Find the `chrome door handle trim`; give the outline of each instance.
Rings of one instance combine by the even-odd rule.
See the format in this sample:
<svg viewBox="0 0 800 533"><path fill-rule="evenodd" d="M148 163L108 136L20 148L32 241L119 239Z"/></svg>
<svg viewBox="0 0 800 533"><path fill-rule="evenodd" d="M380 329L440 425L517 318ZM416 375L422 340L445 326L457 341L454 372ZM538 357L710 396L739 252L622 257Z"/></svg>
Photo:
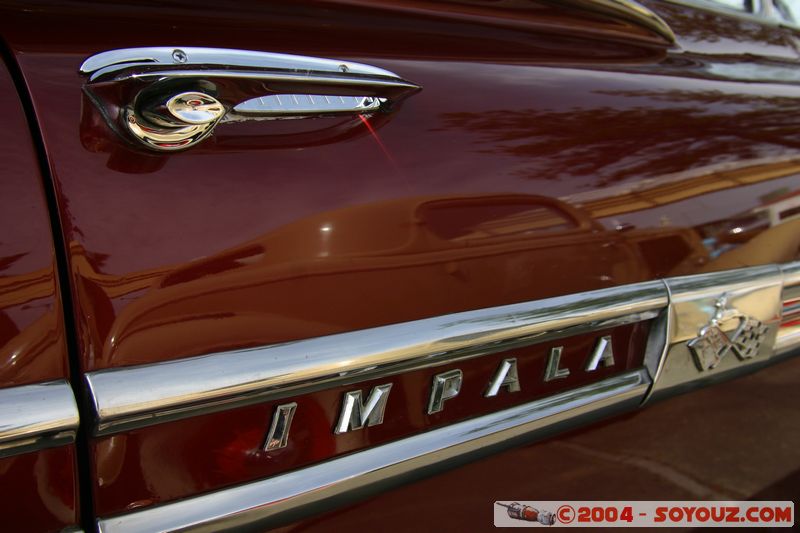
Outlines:
<svg viewBox="0 0 800 533"><path fill-rule="evenodd" d="M155 151L172 151L185 149L205 139L219 122L258 119L303 118L344 114L365 114L390 110L394 104L420 90L420 86L401 78L388 70L353 62L293 55L228 49L186 47L153 47L114 50L100 53L89 58L80 66L80 73L88 77L85 91L102 112L112 129Z"/></svg>
<svg viewBox="0 0 800 533"><path fill-rule="evenodd" d="M303 72L340 72L343 65L347 72L362 75L394 77L397 75L387 70L372 66L353 62L296 55L232 49L193 47L146 47L138 48L117 49L96 54L85 60L79 69L82 74L89 75L92 82L110 77L117 78L121 72L135 66L139 70L156 70L166 65L178 65L189 66L206 65L224 68L270 69Z"/></svg>

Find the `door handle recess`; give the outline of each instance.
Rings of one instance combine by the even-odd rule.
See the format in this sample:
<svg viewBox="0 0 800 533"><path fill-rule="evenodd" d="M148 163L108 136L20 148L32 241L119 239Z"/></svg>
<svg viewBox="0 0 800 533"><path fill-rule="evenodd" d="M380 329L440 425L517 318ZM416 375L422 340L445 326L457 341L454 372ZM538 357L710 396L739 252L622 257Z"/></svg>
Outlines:
<svg viewBox="0 0 800 533"><path fill-rule="evenodd" d="M152 47L114 50L100 53L87 59L80 67L80 73L89 77L83 89L115 132L155 151L174 151L189 148L209 136L217 124L226 121L302 118L348 114L367 114L389 111L399 102L422 88L384 69L352 62L283 54L226 49L183 47Z"/></svg>

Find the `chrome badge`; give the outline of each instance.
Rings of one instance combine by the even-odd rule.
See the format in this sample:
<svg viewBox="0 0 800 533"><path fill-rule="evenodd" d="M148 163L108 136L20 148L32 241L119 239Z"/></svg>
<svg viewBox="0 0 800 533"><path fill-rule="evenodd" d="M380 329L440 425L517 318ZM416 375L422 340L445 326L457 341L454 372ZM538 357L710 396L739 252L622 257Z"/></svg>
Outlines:
<svg viewBox="0 0 800 533"><path fill-rule="evenodd" d="M670 295L669 311L661 325L666 333L667 342L662 351L651 351L646 358L648 367L654 377L654 383L645 399L683 392L717 381L724 376L732 377L769 362L776 354L775 345L781 321L783 276L779 268L764 266L737 271L708 273L664 280Z"/></svg>
<svg viewBox="0 0 800 533"><path fill-rule="evenodd" d="M698 369L703 371L715 368L728 353L732 351L740 360L750 359L756 356L762 343L766 337L769 328L760 321L745 315L734 308L729 308L727 295L723 295L715 303L716 310L709 323L700 330L698 337L689 342L688 345ZM736 323L729 334L724 331L725 326Z"/></svg>

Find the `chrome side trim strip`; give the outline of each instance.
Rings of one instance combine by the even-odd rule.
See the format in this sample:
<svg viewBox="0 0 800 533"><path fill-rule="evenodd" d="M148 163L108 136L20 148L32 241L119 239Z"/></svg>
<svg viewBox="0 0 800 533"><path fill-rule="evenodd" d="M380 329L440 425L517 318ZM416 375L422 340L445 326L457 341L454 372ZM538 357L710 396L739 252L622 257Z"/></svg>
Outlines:
<svg viewBox="0 0 800 533"><path fill-rule="evenodd" d="M781 355L788 353L797 348L800 347L800 326L795 326L788 328L782 328L779 333L776 343L776 354Z"/></svg>
<svg viewBox="0 0 800 533"><path fill-rule="evenodd" d="M523 345L653 318L667 305L666 291L662 282L654 281L523 303L454 314L410 322L253 349L214 354L153 364L91 372L86 377L97 417L96 434L106 434L189 416L282 397L361 380L478 356Z"/></svg>
<svg viewBox="0 0 800 533"><path fill-rule="evenodd" d="M648 282L531 302L447 315L411 322L240 351L213 354L166 362L92 372L86 376L95 409L95 434L102 435L254 403L279 399L320 389L484 355L542 341L655 318L645 363L655 384L648 396L673 388L675 392L717 380L720 373L749 371L749 365L761 364L774 355L783 355L800 345L800 325L780 325L781 313L795 308L793 302L800 299L800 262L754 267ZM752 318L766 326L759 354L738 362L732 357L714 368L698 368L697 356L689 345L699 339L700 331L712 321L717 303L724 297L730 307L725 313L735 312ZM735 337L734 321L721 328Z"/></svg>
<svg viewBox="0 0 800 533"><path fill-rule="evenodd" d="M782 265L783 279L783 290L782 297L784 322L778 331L775 350L778 355L782 355L800 347L800 311L798 307L800 303L800 261Z"/></svg>
<svg viewBox="0 0 800 533"><path fill-rule="evenodd" d="M292 519L293 512L311 505L317 510L369 487L396 485L418 471L460 459L465 460L515 443L524 438L535 438L587 418L634 408L641 400L650 383L647 372L639 369L587 386L533 402L430 431L283 475L115 517L98 520L100 533L119 533L149 531L182 531L215 532L225 529L262 530Z"/></svg>
<svg viewBox="0 0 800 533"><path fill-rule="evenodd" d="M788 289L789 287L793 288L794 296L800 297L800 261L792 262L781 266L784 277L784 284Z"/></svg>
<svg viewBox="0 0 800 533"><path fill-rule="evenodd" d="M73 442L79 421L79 416L72 390L68 383L64 380L0 389L0 458Z"/></svg>

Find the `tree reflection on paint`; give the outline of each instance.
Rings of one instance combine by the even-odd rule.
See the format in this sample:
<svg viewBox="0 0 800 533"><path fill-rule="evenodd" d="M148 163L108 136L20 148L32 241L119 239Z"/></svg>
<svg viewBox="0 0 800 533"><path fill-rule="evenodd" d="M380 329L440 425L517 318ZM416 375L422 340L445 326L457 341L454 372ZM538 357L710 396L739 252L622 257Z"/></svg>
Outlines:
<svg viewBox="0 0 800 533"><path fill-rule="evenodd" d="M592 186L602 186L632 177L653 177L728 161L739 161L796 152L800 156L800 100L788 97L772 97L723 93L719 91L651 90L614 91L606 90L592 93L624 99L626 106L571 107L564 109L500 109L478 113L462 112L441 114L442 130L463 129L477 134L474 151L488 153L502 153L527 159L531 164L521 172L530 177L556 180L579 176L592 176Z"/></svg>

